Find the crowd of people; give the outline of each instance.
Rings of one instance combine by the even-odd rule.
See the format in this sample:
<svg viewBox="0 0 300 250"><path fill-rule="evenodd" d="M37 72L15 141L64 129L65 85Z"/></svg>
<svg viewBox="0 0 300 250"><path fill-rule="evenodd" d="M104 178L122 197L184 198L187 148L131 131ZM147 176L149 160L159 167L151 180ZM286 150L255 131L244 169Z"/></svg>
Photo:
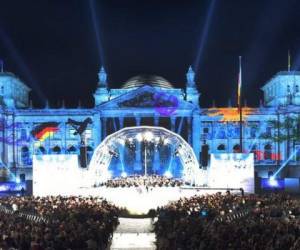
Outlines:
<svg viewBox="0 0 300 250"><path fill-rule="evenodd" d="M138 187L142 186L149 187L178 187L184 184L184 182L183 181L179 179L171 178L165 176L155 175L144 176L138 175L132 175L134 176L120 177L112 179L111 179L102 184L102 185L107 187L114 188L123 187L121 188L130 187Z"/></svg>
<svg viewBox="0 0 300 250"><path fill-rule="evenodd" d="M156 242L158 250L183 250L187 249L198 250L233 250L237 249L248 250L274 250L288 249L293 250L300 249L300 200L286 195L273 194L268 196L254 196L256 195L243 196L233 195L228 192L225 196L220 193L212 195L198 196L194 196L190 198L184 198L172 203L158 210L158 219L155 224ZM247 211L241 216L235 216L243 211Z"/></svg>
<svg viewBox="0 0 300 250"><path fill-rule="evenodd" d="M225 194L218 193L207 195L197 195L187 198L181 198L165 206L149 212L150 217L158 217L154 225L154 231L156 235L156 245L158 250L278 250L300 250L300 198L284 194L252 195L232 194L228 190ZM75 196L67 197L59 196L37 197L11 197L0 197L0 249L30 249L35 250L86 249L105 250L109 248L113 233L119 223L118 217L126 212L125 208L121 209L101 198L95 197L81 197ZM172 187L184 185L182 181L162 176L132 176L110 180L103 184L111 188L124 187ZM23 214L34 215L33 218Z"/></svg>
<svg viewBox="0 0 300 250"><path fill-rule="evenodd" d="M107 249L114 230L118 224L119 209L115 206L100 198L95 198L50 196L48 197L2 197L0 200L0 206L5 208L5 211L12 211L12 213L0 212L0 230L1 234L0 241L0 249L31 249L33 250L46 249L50 250L55 249ZM42 220L32 220L18 215L25 213L32 214L44 219Z"/></svg>

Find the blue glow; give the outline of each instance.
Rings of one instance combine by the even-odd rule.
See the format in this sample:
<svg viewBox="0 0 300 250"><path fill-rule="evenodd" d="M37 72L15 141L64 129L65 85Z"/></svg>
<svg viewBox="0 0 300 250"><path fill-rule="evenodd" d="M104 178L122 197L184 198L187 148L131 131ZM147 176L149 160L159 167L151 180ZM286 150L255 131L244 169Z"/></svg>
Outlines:
<svg viewBox="0 0 300 250"><path fill-rule="evenodd" d="M289 157L279 168L274 174L273 177L276 177L280 172L288 163L297 153L298 151L297 149L293 151L293 152Z"/></svg>
<svg viewBox="0 0 300 250"><path fill-rule="evenodd" d="M165 177L170 178L172 177L172 174L169 170L165 172L164 175Z"/></svg>
<svg viewBox="0 0 300 250"><path fill-rule="evenodd" d="M23 190L22 189L22 187L25 191L26 187L26 184L23 182L15 183L17 182L0 182L0 192L12 192L10 191L15 192Z"/></svg>
<svg viewBox="0 0 300 250"><path fill-rule="evenodd" d="M273 177L272 176L269 180L269 185L273 187L278 187L278 185L279 185L277 180Z"/></svg>
<svg viewBox="0 0 300 250"><path fill-rule="evenodd" d="M261 185L262 189L272 190L273 189L284 189L284 179L278 179L274 178L274 176L273 176L269 178L267 178L261 179Z"/></svg>
<svg viewBox="0 0 300 250"><path fill-rule="evenodd" d="M20 178L18 177L17 176L15 182L18 184L22 183L21 182Z"/></svg>

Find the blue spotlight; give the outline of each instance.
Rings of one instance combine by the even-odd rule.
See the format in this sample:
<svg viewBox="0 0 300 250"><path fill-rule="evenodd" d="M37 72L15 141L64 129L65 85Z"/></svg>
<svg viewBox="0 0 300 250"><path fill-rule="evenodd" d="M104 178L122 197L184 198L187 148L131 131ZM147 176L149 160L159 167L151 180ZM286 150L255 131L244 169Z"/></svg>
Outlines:
<svg viewBox="0 0 300 250"><path fill-rule="evenodd" d="M4 44L4 45L10 53L10 54L12 57L12 58L17 64L22 72L25 76L25 78L29 81L31 86L35 91L40 100L42 101L46 99L47 99L43 93L42 92L39 86L35 80L34 79L29 69L22 58L18 53L11 40L4 30L0 28L0 42Z"/></svg>
<svg viewBox="0 0 300 250"><path fill-rule="evenodd" d="M99 58L100 58L102 65L104 65L104 55L102 47L101 38L99 30L100 30L99 28L97 15L95 9L95 4L94 0L89 0L89 4L90 8L91 16L93 24L93 26L96 38L97 45Z"/></svg>
<svg viewBox="0 0 300 250"><path fill-rule="evenodd" d="M172 177L172 174L168 169L164 174L165 177L170 178Z"/></svg>
<svg viewBox="0 0 300 250"><path fill-rule="evenodd" d="M273 177L274 175L274 179L278 174L288 163L297 153L298 151L298 149L294 150L293 152L289 157L279 168L274 174Z"/></svg>
<svg viewBox="0 0 300 250"><path fill-rule="evenodd" d="M212 17L214 8L215 8L215 4L216 0L212 0L208 9L208 13L207 14L206 19L203 30L201 34L201 37L199 49L195 60L194 67L195 72L197 72L199 68L201 56L202 56L204 47L207 40L208 33Z"/></svg>
<svg viewBox="0 0 300 250"><path fill-rule="evenodd" d="M278 182L275 178L274 176L271 176L268 181L268 184L272 187L277 187L278 186Z"/></svg>
<svg viewBox="0 0 300 250"><path fill-rule="evenodd" d="M16 177L15 181L18 185L19 183L20 185L21 181L19 177Z"/></svg>
<svg viewBox="0 0 300 250"><path fill-rule="evenodd" d="M127 177L127 173L126 172L122 172L121 175L121 177L126 178Z"/></svg>

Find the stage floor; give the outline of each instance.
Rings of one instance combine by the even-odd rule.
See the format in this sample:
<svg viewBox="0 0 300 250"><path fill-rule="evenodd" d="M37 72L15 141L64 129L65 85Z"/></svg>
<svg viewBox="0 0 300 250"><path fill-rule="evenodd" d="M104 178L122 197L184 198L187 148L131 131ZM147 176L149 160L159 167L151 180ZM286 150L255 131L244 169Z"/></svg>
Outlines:
<svg viewBox="0 0 300 250"><path fill-rule="evenodd" d="M139 215L143 214L147 214L150 209L155 209L159 207L167 205L169 202L178 200L185 197L188 198L194 195L198 195L211 194L215 193L219 191L223 193L227 190L221 189L190 188L170 187L161 187L149 188L148 192L145 187L142 186L135 188L136 187L124 188L109 188L105 187L89 188L82 188L78 190L77 195L86 196L93 196L102 197L106 199L116 205L127 209L129 213ZM232 192L238 192L237 190Z"/></svg>

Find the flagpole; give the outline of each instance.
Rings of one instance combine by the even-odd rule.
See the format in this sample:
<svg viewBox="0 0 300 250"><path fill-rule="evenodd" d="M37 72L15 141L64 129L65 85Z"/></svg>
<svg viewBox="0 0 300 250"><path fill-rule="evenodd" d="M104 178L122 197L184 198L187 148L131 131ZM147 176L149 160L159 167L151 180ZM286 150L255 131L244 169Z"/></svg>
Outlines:
<svg viewBox="0 0 300 250"><path fill-rule="evenodd" d="M244 152L243 151L243 130L242 121L243 123L242 116L242 112L241 95L242 79L241 62L241 56L239 56L239 76L238 93L238 106L240 118L239 122L240 132L240 153Z"/></svg>

